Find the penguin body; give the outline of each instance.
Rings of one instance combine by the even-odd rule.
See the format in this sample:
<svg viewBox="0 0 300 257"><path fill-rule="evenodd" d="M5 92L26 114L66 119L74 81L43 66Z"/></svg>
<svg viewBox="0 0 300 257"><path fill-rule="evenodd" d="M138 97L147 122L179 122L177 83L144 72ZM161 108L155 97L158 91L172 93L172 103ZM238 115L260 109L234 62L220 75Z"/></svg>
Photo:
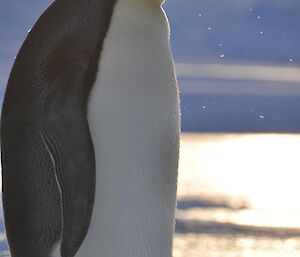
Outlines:
<svg viewBox="0 0 300 257"><path fill-rule="evenodd" d="M178 93L172 58L170 53L169 42L169 27L164 13L158 4L148 5L142 1L130 3L126 1L120 1L116 3L110 27L104 43L99 70L94 86L91 91L88 107L88 121L94 146L96 159L96 189L94 210L90 228L86 238L76 257L92 256L90 252L100 252L103 256L158 257L171 257L177 175L179 120ZM106 232L100 234L101 229Z"/></svg>
<svg viewBox="0 0 300 257"><path fill-rule="evenodd" d="M179 109L177 85L169 45L169 30L167 20L159 2L154 0L92 0L83 2L78 0L57 0L42 15L26 39L18 55L10 76L3 105L1 137L2 141L3 199L6 229L12 257L98 257L121 256L166 257L171 256L176 189L179 136Z"/></svg>

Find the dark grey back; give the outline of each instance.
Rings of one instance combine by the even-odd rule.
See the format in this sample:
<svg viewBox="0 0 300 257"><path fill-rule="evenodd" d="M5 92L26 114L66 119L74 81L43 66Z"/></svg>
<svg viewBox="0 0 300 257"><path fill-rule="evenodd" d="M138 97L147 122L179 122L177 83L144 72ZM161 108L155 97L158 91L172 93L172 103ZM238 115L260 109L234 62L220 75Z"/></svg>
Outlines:
<svg viewBox="0 0 300 257"><path fill-rule="evenodd" d="M95 160L93 146L86 117L88 96L95 80L104 39L110 23L114 5L116 0L56 0L41 16L27 37L18 54L9 78L2 109L1 134L3 193L3 200L6 230L12 257L49 257L53 247L62 238L61 257L73 257L82 243L88 230L93 208L95 189Z"/></svg>

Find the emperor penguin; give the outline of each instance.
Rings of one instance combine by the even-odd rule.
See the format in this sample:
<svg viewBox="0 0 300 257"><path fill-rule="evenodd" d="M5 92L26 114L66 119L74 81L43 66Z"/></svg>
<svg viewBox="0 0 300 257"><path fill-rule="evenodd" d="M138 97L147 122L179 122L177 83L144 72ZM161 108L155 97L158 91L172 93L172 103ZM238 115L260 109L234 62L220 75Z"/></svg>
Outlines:
<svg viewBox="0 0 300 257"><path fill-rule="evenodd" d="M170 33L168 21L162 6L164 0L55 0L38 20L28 35L17 56L9 78L2 110L1 132L3 192L3 201L6 232L12 257L171 257L176 199L177 175L179 148L180 118L178 89L170 46Z"/></svg>

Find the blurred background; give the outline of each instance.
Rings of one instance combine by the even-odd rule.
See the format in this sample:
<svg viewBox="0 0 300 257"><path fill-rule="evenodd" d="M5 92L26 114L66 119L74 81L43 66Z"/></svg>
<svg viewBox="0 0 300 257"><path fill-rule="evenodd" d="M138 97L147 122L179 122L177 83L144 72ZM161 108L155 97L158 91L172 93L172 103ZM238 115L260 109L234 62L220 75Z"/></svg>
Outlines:
<svg viewBox="0 0 300 257"><path fill-rule="evenodd" d="M181 93L182 123L181 151L179 175L177 220L174 244L174 257L186 256L193 257L260 257L299 256L300 252L300 167L298 153L300 146L300 50L300 36L298 28L300 21L300 2L296 0L188 0L168 0L165 4L172 28L172 45ZM20 0L0 0L0 94L1 102L12 64L20 46L34 22L51 1L47 0L27 0L26 4ZM0 256L8 256L3 225L3 218L0 220Z"/></svg>

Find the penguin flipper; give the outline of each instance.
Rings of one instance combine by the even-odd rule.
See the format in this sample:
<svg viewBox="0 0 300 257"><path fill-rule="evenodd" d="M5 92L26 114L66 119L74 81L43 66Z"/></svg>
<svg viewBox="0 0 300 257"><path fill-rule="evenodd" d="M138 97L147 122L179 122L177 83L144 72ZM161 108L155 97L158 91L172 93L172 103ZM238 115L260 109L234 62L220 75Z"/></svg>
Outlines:
<svg viewBox="0 0 300 257"><path fill-rule="evenodd" d="M56 179L61 195L62 217L62 228L61 251L62 257L71 257L75 255L86 235L90 222L94 203L95 187L95 162L94 151L86 116L86 107L84 93L82 91L87 65L82 65L77 63L68 67L65 73L59 80L55 86L55 91L50 94L44 106L43 124L43 128L40 133L43 141L51 157L53 163Z"/></svg>
<svg viewBox="0 0 300 257"><path fill-rule="evenodd" d="M93 209L95 190L95 162L94 151L86 116L86 100L95 80L102 47L112 16L115 0L72 1L58 0L53 2L41 16L28 35L19 52L12 70L5 95L1 118L3 186L3 200L7 235L12 257L26 257L31 256L44 257L49 255L56 243L60 240L62 257L73 257L83 241L88 229Z"/></svg>

